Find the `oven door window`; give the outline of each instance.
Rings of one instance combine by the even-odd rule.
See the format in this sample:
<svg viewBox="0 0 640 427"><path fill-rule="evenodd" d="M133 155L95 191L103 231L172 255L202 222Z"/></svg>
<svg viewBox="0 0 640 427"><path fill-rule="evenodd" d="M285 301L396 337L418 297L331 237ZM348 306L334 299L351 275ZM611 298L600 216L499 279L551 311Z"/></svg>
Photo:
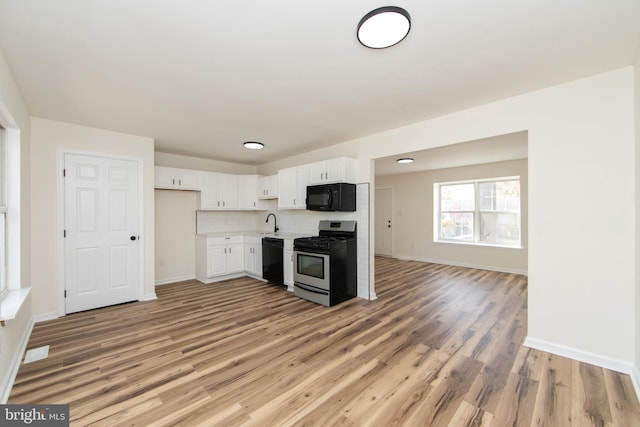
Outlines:
<svg viewBox="0 0 640 427"><path fill-rule="evenodd" d="M297 256L297 273L301 275L312 277L322 280L324 280L324 275L325 269L324 265L325 261L325 257L320 255L300 254L300 252Z"/></svg>

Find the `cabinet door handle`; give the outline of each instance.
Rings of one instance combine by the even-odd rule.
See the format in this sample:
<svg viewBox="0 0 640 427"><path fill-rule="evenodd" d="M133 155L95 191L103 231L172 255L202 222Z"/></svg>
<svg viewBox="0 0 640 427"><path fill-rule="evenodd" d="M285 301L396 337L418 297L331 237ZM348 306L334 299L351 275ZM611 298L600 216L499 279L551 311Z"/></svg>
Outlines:
<svg viewBox="0 0 640 427"><path fill-rule="evenodd" d="M226 255L227 251L227 248L224 248L224 252Z"/></svg>
<svg viewBox="0 0 640 427"><path fill-rule="evenodd" d="M296 200L294 197L293 201L293 205L296 205Z"/></svg>
<svg viewBox="0 0 640 427"><path fill-rule="evenodd" d="M175 179L172 179L172 185L175 185Z"/></svg>
<svg viewBox="0 0 640 427"><path fill-rule="evenodd" d="M220 206L220 202L218 200L217 204L218 208Z"/></svg>
<svg viewBox="0 0 640 427"><path fill-rule="evenodd" d="M223 201L223 207L225 207L225 201Z"/></svg>
<svg viewBox="0 0 640 427"><path fill-rule="evenodd" d="M181 185L181 179L178 180L178 185Z"/></svg>

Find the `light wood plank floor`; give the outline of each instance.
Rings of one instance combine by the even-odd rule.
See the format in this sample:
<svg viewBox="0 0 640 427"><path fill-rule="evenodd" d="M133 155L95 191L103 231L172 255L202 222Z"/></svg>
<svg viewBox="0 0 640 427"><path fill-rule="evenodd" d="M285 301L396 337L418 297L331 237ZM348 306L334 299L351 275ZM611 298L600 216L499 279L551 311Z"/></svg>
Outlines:
<svg viewBox="0 0 640 427"><path fill-rule="evenodd" d="M354 299L329 309L297 298L281 289L247 278L209 285L187 282L157 287L158 301L127 304L72 315L35 325L28 349L50 344L50 358L21 366L9 403L70 403L72 425L207 426L555 426L640 426L640 407L628 376L523 347L527 326L527 280L523 276L423 263L380 258L376 259L377 301Z"/></svg>

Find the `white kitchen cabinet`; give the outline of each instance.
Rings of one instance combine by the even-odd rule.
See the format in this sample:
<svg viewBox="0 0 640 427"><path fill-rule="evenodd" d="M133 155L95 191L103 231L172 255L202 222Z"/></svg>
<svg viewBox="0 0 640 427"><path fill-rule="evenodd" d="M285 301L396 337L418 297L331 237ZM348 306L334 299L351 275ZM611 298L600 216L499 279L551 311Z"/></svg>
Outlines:
<svg viewBox="0 0 640 427"><path fill-rule="evenodd" d="M200 196L200 209L207 210L222 210L237 209L238 192L237 179L236 175L211 172L202 172L202 186Z"/></svg>
<svg viewBox="0 0 640 427"><path fill-rule="evenodd" d="M295 167L279 170L278 175L279 188L278 205L278 209L306 209L306 190L309 180L309 170L308 165L303 165Z"/></svg>
<svg viewBox="0 0 640 427"><path fill-rule="evenodd" d="M243 243L227 243L225 244L207 244L207 276L208 278L243 272L244 268Z"/></svg>
<svg viewBox="0 0 640 427"><path fill-rule="evenodd" d="M356 167L355 160L347 157L340 157L324 161L314 163L307 165L309 168L309 185L316 185L320 184L344 182L355 183Z"/></svg>
<svg viewBox="0 0 640 427"><path fill-rule="evenodd" d="M278 207L281 209L291 209L295 208L297 193L297 171L296 167L291 167L293 168L282 169L278 171L278 185L279 189L278 202Z"/></svg>
<svg viewBox="0 0 640 427"><path fill-rule="evenodd" d="M244 249L245 257L245 270L248 274L262 279L262 239L259 237L247 236L245 239Z"/></svg>
<svg viewBox="0 0 640 427"><path fill-rule="evenodd" d="M228 278L228 276L236 277L243 274L244 270L244 236L209 237L198 235L196 238L196 278L205 283L216 281L216 278Z"/></svg>
<svg viewBox="0 0 640 427"><path fill-rule="evenodd" d="M272 199L277 198L279 193L278 182L278 175L263 176L259 177L257 195L259 199Z"/></svg>
<svg viewBox="0 0 640 427"><path fill-rule="evenodd" d="M207 245L206 252L206 276L207 278L220 276L226 274L226 253L224 245Z"/></svg>
<svg viewBox="0 0 640 427"><path fill-rule="evenodd" d="M283 257L283 267L284 283L289 291L293 292L294 286L294 280L293 276L294 268L293 241L291 240L285 240L284 244Z"/></svg>
<svg viewBox="0 0 640 427"><path fill-rule="evenodd" d="M155 188L164 189L193 190L200 190L200 182L199 175L200 171L159 166L155 166Z"/></svg>
<svg viewBox="0 0 640 427"><path fill-rule="evenodd" d="M244 243L238 243L236 244L230 244L225 247L226 263L226 274L230 274L243 272L245 270L244 265Z"/></svg>
<svg viewBox="0 0 640 427"><path fill-rule="evenodd" d="M237 175L237 182L238 195L237 200L237 209L242 210L268 210L268 202L265 200L258 199L258 188L259 179L258 175Z"/></svg>

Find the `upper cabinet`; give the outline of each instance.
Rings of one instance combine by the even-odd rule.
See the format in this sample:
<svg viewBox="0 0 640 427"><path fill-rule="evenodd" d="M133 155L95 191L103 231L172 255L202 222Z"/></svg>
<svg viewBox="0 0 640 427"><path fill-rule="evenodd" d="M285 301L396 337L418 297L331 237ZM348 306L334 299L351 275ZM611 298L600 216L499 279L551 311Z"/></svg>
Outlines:
<svg viewBox="0 0 640 427"><path fill-rule="evenodd" d="M334 159L318 162L306 165L309 169L309 185L315 185L329 183L346 182L351 183L355 183L356 167L355 160L347 157L340 157Z"/></svg>
<svg viewBox="0 0 640 427"><path fill-rule="evenodd" d="M169 167L155 166L155 188L166 189L191 190L200 190L200 181L199 177L200 171L194 170L174 168Z"/></svg>
<svg viewBox="0 0 640 427"><path fill-rule="evenodd" d="M238 193L237 176L235 175L211 172L202 172L202 186L200 196L200 209L207 210L230 209L237 209L238 197Z"/></svg>
<svg viewBox="0 0 640 427"><path fill-rule="evenodd" d="M266 200L259 200L257 196L257 192L259 177L256 175L237 175L209 172L202 172L202 187L200 195L199 209L206 210L264 210L268 209Z"/></svg>
<svg viewBox="0 0 640 427"><path fill-rule="evenodd" d="M237 185L238 191L237 208L240 210L268 210L268 204L267 200L258 199L258 191L260 178L258 175L237 175Z"/></svg>
<svg viewBox="0 0 640 427"><path fill-rule="evenodd" d="M323 161L280 170L277 175L266 176L250 175L240 175L156 166L155 171L155 188L162 189L193 190L199 191L198 198L198 209L207 210L267 210L269 207L266 199L278 199L278 209L306 209L306 186L311 185L342 182L355 183L356 161L347 156Z"/></svg>
<svg viewBox="0 0 640 427"><path fill-rule="evenodd" d="M309 165L304 165L300 166L279 170L278 175L278 183L279 187L278 204L278 209L306 209L306 188L309 183Z"/></svg>
<svg viewBox="0 0 640 427"><path fill-rule="evenodd" d="M257 195L259 199L273 199L278 197L278 175L273 175L269 176L260 176L258 182Z"/></svg>

